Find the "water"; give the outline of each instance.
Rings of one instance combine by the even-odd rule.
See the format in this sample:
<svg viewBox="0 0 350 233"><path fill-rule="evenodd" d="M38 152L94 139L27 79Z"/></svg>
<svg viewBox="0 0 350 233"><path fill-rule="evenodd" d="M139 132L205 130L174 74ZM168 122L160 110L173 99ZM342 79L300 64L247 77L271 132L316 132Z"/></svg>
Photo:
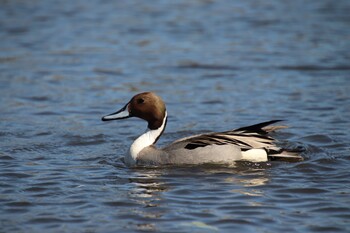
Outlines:
<svg viewBox="0 0 350 233"><path fill-rule="evenodd" d="M349 141L350 97L350 30L349 1L174 1L17 1L0 1L0 112L0 232L241 232L350 232L350 187L349 182L350 150ZM145 130L146 123L133 118L122 122L101 122L100 117L121 108L132 95L145 90L154 90L165 99L170 117L167 128L158 145L163 145L180 137L211 130L220 131L273 119L285 119L290 128L275 135L287 146L304 148L305 161L297 163L272 162L268 163L240 163L235 167L221 167L213 166L127 169L121 160L133 139Z"/></svg>

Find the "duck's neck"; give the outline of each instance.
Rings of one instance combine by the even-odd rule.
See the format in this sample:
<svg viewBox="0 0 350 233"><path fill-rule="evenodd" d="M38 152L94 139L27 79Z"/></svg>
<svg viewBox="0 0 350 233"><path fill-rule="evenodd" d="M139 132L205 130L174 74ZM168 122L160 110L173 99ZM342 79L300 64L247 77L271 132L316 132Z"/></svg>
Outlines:
<svg viewBox="0 0 350 233"><path fill-rule="evenodd" d="M133 143L130 148L130 155L132 160L136 161L138 154L145 148L156 143L156 142L159 138L163 132L166 126L167 120L167 112L165 112L165 116L163 120L162 124L158 129L154 129L152 130L148 128L147 128L146 132L137 138Z"/></svg>

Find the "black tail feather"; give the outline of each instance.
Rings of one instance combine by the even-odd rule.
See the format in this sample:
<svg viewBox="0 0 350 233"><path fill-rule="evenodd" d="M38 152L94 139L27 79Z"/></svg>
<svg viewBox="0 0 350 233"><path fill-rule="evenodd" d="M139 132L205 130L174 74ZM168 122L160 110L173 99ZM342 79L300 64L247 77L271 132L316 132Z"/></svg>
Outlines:
<svg viewBox="0 0 350 233"><path fill-rule="evenodd" d="M304 151L300 149L282 149L278 151L268 150L267 151L268 155L268 159L271 161L281 161L292 162L296 162L303 161L304 159L300 154Z"/></svg>

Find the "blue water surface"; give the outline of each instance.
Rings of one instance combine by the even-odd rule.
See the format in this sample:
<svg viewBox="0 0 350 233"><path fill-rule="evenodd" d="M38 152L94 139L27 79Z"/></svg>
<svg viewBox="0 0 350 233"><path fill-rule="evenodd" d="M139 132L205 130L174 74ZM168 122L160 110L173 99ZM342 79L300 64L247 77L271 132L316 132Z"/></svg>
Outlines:
<svg viewBox="0 0 350 233"><path fill-rule="evenodd" d="M294 1L223 1L201 0L167 1L114 1L96 0L61 1L47 0L25 1L0 1L0 232L262 232L350 232L350 148L349 144L350 112L350 2L346 0ZM162 146L181 137L208 131L222 131L274 119L281 119L290 127L274 135L286 147L303 149L304 162L292 163L281 162L255 163L242 162L232 167L219 166L136 168L127 168L122 160L133 140L145 130L146 123L136 119L114 122L101 122L101 117L122 107L133 95L143 91L155 91L166 101L169 117L168 126L158 144Z"/></svg>

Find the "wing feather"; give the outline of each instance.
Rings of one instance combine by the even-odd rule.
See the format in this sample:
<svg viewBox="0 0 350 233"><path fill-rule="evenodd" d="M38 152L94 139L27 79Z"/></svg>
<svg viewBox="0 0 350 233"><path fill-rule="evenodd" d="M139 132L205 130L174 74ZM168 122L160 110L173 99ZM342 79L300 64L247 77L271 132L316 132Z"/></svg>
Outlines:
<svg viewBox="0 0 350 233"><path fill-rule="evenodd" d="M211 145L225 145L230 144L238 146L243 151L255 148L263 148L269 150L279 150L281 149L274 144L275 139L267 135L270 130L263 130L270 124L272 124L281 121L279 120L270 121L261 123L224 132L203 134L182 139L176 142L182 142L186 143L185 148L190 150Z"/></svg>

